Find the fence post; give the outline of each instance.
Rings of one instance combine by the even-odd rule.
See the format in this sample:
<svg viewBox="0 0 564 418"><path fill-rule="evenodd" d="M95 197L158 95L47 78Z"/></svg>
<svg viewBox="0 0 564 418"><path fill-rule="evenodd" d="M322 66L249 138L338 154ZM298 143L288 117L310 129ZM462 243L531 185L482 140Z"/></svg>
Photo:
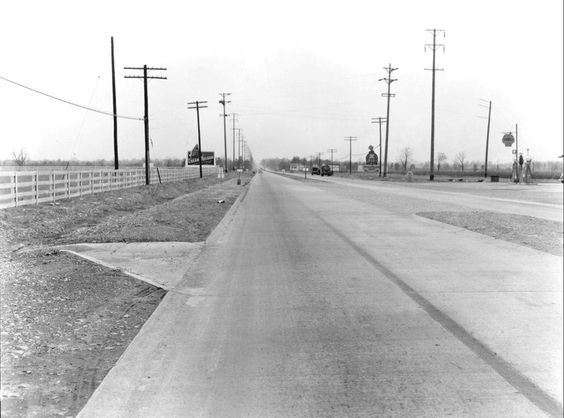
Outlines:
<svg viewBox="0 0 564 418"><path fill-rule="evenodd" d="M35 201L36 206L38 203L39 196L38 187L38 171L35 171L34 177L34 181Z"/></svg>
<svg viewBox="0 0 564 418"><path fill-rule="evenodd" d="M56 193L55 186L56 188L55 179L55 175L54 171L51 171L50 176L51 184L51 188L52 202L54 203L56 199Z"/></svg>
<svg viewBox="0 0 564 418"><path fill-rule="evenodd" d="M70 172L67 171L65 174L66 178L66 186L67 198L70 199L71 192L70 189Z"/></svg>
<svg viewBox="0 0 564 418"><path fill-rule="evenodd" d="M17 172L14 172L14 174L12 177L13 183L14 185L12 190L14 198L14 206L18 207L18 195L17 176Z"/></svg>

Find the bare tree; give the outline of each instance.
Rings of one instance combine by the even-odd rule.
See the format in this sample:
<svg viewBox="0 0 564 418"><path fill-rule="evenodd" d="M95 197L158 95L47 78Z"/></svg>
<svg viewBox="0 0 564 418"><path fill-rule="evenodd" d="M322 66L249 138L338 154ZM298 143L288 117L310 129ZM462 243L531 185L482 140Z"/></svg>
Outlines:
<svg viewBox="0 0 564 418"><path fill-rule="evenodd" d="M442 163L447 160L448 157L447 156L444 152L439 152L437 156L437 171L440 171L441 163Z"/></svg>
<svg viewBox="0 0 564 418"><path fill-rule="evenodd" d="M461 167L462 172L464 172L464 165L466 158L465 152L463 151L462 151L458 153L455 158L455 163Z"/></svg>
<svg viewBox="0 0 564 418"><path fill-rule="evenodd" d="M400 159L401 164L403 168L404 173L406 173L409 162L410 161L413 154L413 153L410 147L406 147L401 150Z"/></svg>
<svg viewBox="0 0 564 418"><path fill-rule="evenodd" d="M12 152L12 156L14 161L17 166L24 166L29 157L26 151L22 147L17 155L15 151Z"/></svg>

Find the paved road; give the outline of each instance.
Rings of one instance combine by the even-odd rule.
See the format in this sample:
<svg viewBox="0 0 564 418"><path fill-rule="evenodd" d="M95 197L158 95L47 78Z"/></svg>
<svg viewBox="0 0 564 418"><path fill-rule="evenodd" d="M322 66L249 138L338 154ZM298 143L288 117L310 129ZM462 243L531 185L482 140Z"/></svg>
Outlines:
<svg viewBox="0 0 564 418"><path fill-rule="evenodd" d="M562 413L562 258L414 216L421 199L403 198L404 211L390 210L398 205L397 194L406 189L385 186L389 191L372 200L364 198L373 191L348 186L337 187L334 193L311 182L305 183L264 172L256 177L228 227L208 242L195 266L186 275L181 284L171 291L82 411L82 416L208 416L212 417L267 416L558 416ZM508 203L489 199L488 207L495 210Z"/></svg>
<svg viewBox="0 0 564 418"><path fill-rule="evenodd" d="M412 213L416 210L420 211L428 209L433 210L485 210L531 216L561 222L563 221L563 201L562 184L558 183L524 184L502 183L404 183L369 182L364 180L335 177L315 177L313 181L342 185L349 188L372 191L372 196L377 198L383 194L384 198L394 196L399 201L409 203L404 207L395 205L392 210ZM391 210L391 201L385 206Z"/></svg>

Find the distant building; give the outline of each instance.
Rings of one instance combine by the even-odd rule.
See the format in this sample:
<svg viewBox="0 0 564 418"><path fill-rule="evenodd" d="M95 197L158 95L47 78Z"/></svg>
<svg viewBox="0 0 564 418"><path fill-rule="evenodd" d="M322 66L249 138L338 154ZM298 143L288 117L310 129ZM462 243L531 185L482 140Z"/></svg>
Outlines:
<svg viewBox="0 0 564 418"><path fill-rule="evenodd" d="M299 172L304 171L305 166L303 164L297 163L290 163L290 169L289 167L290 172Z"/></svg>

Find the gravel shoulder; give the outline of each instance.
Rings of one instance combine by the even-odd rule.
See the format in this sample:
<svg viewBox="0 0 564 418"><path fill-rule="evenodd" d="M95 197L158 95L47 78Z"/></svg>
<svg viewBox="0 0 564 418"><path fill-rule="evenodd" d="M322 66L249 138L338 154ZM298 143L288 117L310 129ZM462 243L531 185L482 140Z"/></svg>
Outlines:
<svg viewBox="0 0 564 418"><path fill-rule="evenodd" d="M504 214L488 211L439 211L435 212L420 212L416 215L455 226L492 237L538 250L562 257L563 253L563 240L562 223L533 217L513 214Z"/></svg>
<svg viewBox="0 0 564 418"><path fill-rule="evenodd" d="M203 241L220 221L249 181L251 176L242 177L242 185L237 185L235 175L223 179L207 178L117 190L49 204L0 210L0 299L2 314L0 319L1 379L2 416L18 417L37 416L46 417L75 416L166 294L164 290L132 278L118 271L107 268L53 248L58 245L86 242Z"/></svg>

